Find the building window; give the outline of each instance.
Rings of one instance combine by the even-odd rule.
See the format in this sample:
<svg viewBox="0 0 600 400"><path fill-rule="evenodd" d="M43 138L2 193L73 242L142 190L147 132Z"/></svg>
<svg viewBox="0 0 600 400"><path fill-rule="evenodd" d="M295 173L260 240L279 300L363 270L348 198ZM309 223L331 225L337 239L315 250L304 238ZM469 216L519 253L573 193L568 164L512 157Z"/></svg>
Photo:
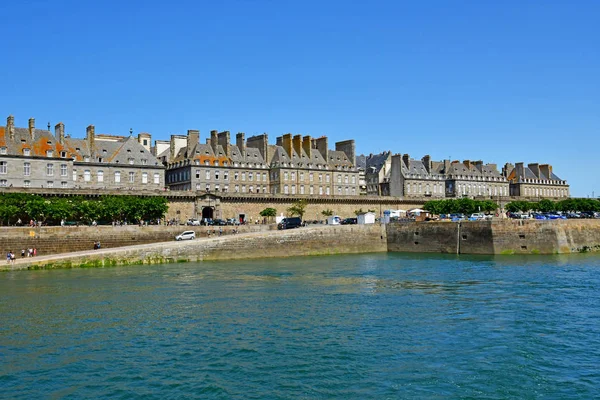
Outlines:
<svg viewBox="0 0 600 400"><path fill-rule="evenodd" d="M253 181L253 174L252 172L248 172L248 179L249 181Z"/></svg>
<svg viewBox="0 0 600 400"><path fill-rule="evenodd" d="M46 167L46 172L47 176L53 176L54 172L53 171L53 164L48 163Z"/></svg>
<svg viewBox="0 0 600 400"><path fill-rule="evenodd" d="M84 180L85 182L89 182L91 179L91 174L90 170L84 170Z"/></svg>
<svg viewBox="0 0 600 400"><path fill-rule="evenodd" d="M2 179L1 181L0 179L0 187L6 187L7 185L7 181L6 179Z"/></svg>
<svg viewBox="0 0 600 400"><path fill-rule="evenodd" d="M72 180L75 181L77 180L77 171L78 170L74 169L73 170Z"/></svg>
<svg viewBox="0 0 600 400"><path fill-rule="evenodd" d="M284 173L284 181L287 181L288 179L288 173L286 170Z"/></svg>
<svg viewBox="0 0 600 400"><path fill-rule="evenodd" d="M241 180L244 181L246 180L246 174L247 173L243 172L241 174Z"/></svg>
<svg viewBox="0 0 600 400"><path fill-rule="evenodd" d="M300 194L303 194L301 195L305 194L304 189L304 185L301 185L300 188Z"/></svg>
<svg viewBox="0 0 600 400"><path fill-rule="evenodd" d="M133 158L129 158L128 160L128 164L132 165L134 164L134 160Z"/></svg>
<svg viewBox="0 0 600 400"><path fill-rule="evenodd" d="M129 172L129 181L130 183L134 183L135 181L135 172Z"/></svg>
<svg viewBox="0 0 600 400"><path fill-rule="evenodd" d="M352 178L352 184L356 184L356 176L353 175Z"/></svg>
<svg viewBox="0 0 600 400"><path fill-rule="evenodd" d="M284 185L284 194L288 194L289 192L289 190L288 185Z"/></svg>
<svg viewBox="0 0 600 400"><path fill-rule="evenodd" d="M53 188L54 186L54 182L52 181L47 181L47 187L49 188Z"/></svg>
<svg viewBox="0 0 600 400"><path fill-rule="evenodd" d="M253 193L254 189L254 188L251 184L249 187L249 193Z"/></svg>
<svg viewBox="0 0 600 400"><path fill-rule="evenodd" d="M68 186L67 182L63 181L61 181L61 188L67 188Z"/></svg>
<svg viewBox="0 0 600 400"><path fill-rule="evenodd" d="M121 181L121 175L120 171L115 171L114 175L114 179L115 183L120 183Z"/></svg>
<svg viewBox="0 0 600 400"><path fill-rule="evenodd" d="M31 186L31 182L29 180L25 180L24 183L24 187L28 188L29 187Z"/></svg>
<svg viewBox="0 0 600 400"><path fill-rule="evenodd" d="M154 184L160 184L160 174L158 173L154 173Z"/></svg>
<svg viewBox="0 0 600 400"><path fill-rule="evenodd" d="M312 182L313 182L314 178L313 180L314 176L313 178L313 173L310 173L309 176L309 181Z"/></svg>
<svg viewBox="0 0 600 400"><path fill-rule="evenodd" d="M53 151L51 150L49 150L47 152L46 151L47 157L52 157L53 155Z"/></svg>
<svg viewBox="0 0 600 400"><path fill-rule="evenodd" d="M244 185L242 185L242 193L246 193L246 186Z"/></svg>
<svg viewBox="0 0 600 400"><path fill-rule="evenodd" d="M309 186L309 194L312 195L314 194L314 188L313 186Z"/></svg>
<svg viewBox="0 0 600 400"><path fill-rule="evenodd" d="M215 180L218 180L219 178L219 171L217 171L219 170L215 171Z"/></svg>
<svg viewBox="0 0 600 400"><path fill-rule="evenodd" d="M223 176L223 180L227 181L228 179L228 171L224 171Z"/></svg>
<svg viewBox="0 0 600 400"><path fill-rule="evenodd" d="M147 184L148 182L148 174L147 172L143 172L142 175L142 184Z"/></svg>
<svg viewBox="0 0 600 400"><path fill-rule="evenodd" d="M296 194L296 187L295 185L291 185L291 190L292 194Z"/></svg>
<svg viewBox="0 0 600 400"><path fill-rule="evenodd" d="M5 147L0 147L0 154L2 155L6 155L7 153L7 148Z"/></svg>
<svg viewBox="0 0 600 400"><path fill-rule="evenodd" d="M319 174L318 178L318 182L321 183L323 182L323 178L322 174ZM322 194L321 192L320 194Z"/></svg>
<svg viewBox="0 0 600 400"><path fill-rule="evenodd" d="M61 164L60 167L60 175L63 176L67 176L67 164Z"/></svg>
<svg viewBox="0 0 600 400"><path fill-rule="evenodd" d="M262 178L263 182L266 182L267 178L267 176L265 172L262 173Z"/></svg>
<svg viewBox="0 0 600 400"><path fill-rule="evenodd" d="M100 169L97 173L97 181L99 182L103 182L103 171L101 170Z"/></svg>
<svg viewBox="0 0 600 400"><path fill-rule="evenodd" d="M31 164L29 162L25 162L24 165L24 176L30 176L31 170Z"/></svg>
<svg viewBox="0 0 600 400"><path fill-rule="evenodd" d="M235 193L239 193L239 185L235 185Z"/></svg>
<svg viewBox="0 0 600 400"><path fill-rule="evenodd" d="M143 165L147 165L147 159L141 159L141 164Z"/></svg>
<svg viewBox="0 0 600 400"><path fill-rule="evenodd" d="M330 195L330 188L328 187L326 187L326 195Z"/></svg>
<svg viewBox="0 0 600 400"><path fill-rule="evenodd" d="M319 187L319 195L323 195L323 187Z"/></svg>
<svg viewBox="0 0 600 400"><path fill-rule="evenodd" d="M24 156L30 156L30 150L29 148L25 148L24 150L23 148L23 152Z"/></svg>
<svg viewBox="0 0 600 400"><path fill-rule="evenodd" d="M205 178L206 180L210 180L210 171L208 170L206 171L205 172Z"/></svg>

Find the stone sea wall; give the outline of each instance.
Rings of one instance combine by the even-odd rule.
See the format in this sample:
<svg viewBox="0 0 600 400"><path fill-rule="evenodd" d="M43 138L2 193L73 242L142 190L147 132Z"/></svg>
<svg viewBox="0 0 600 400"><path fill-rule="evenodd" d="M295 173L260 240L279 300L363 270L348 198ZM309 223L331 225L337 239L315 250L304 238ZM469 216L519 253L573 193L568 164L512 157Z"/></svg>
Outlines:
<svg viewBox="0 0 600 400"><path fill-rule="evenodd" d="M95 241L99 241L102 248L109 248L136 245L150 243L173 241L175 236L186 230L194 230L198 238L207 236L208 231L218 230L218 227L180 226L159 226L153 225L140 227L135 225L125 226L102 226L90 227L86 226L44 227L35 228L15 227L0 227L0 254L5 254L11 250L20 256L21 249L36 248L38 255L46 255L91 250ZM275 229L275 225L246 225L235 227L240 233L265 231ZM223 235L232 235L233 226L223 226Z"/></svg>
<svg viewBox="0 0 600 400"><path fill-rule="evenodd" d="M50 257L25 258L12 265L1 265L0 269L8 270L13 269L91 267L101 267L105 266L219 260L339 254L375 252L387 252L387 245L385 237L385 228L379 225L359 226L355 225L341 226L325 226L327 225L272 232L244 233L228 236L205 238L180 242L173 241L111 249L105 249L55 255Z"/></svg>
<svg viewBox="0 0 600 400"><path fill-rule="evenodd" d="M386 228L389 251L467 254L558 254L591 251L600 251L600 220L527 220L469 221L458 223L447 222L401 223L389 224Z"/></svg>

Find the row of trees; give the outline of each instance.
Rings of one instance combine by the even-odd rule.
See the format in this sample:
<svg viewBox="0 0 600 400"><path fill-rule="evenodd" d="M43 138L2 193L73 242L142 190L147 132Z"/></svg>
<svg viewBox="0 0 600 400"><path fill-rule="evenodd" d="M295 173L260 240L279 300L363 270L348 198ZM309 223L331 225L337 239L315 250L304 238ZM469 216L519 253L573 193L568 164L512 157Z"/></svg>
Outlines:
<svg viewBox="0 0 600 400"><path fill-rule="evenodd" d="M510 212L526 212L530 211L549 212L554 212L558 211L565 212L588 211L600 211L600 201L592 199L579 199L571 198L555 202L547 199L545 199L538 202L518 201L509 202L506 206L506 210Z"/></svg>
<svg viewBox="0 0 600 400"><path fill-rule="evenodd" d="M462 198L460 199L453 199L435 200L429 201L424 204L423 209L430 212L435 215L456 213L471 214L477 212L495 212L498 208L498 204L490 200L478 201L480 200L474 200L467 198Z"/></svg>
<svg viewBox="0 0 600 400"><path fill-rule="evenodd" d="M9 193L0 195L0 222L9 225L14 224L19 220L26 224L29 220L40 221L46 224L60 224L61 220L68 222L84 223L88 224L94 221L109 223L113 221L127 221L135 223L141 220L155 220L159 218L163 218L168 209L167 200L163 197L107 196L92 199L88 199L80 196L64 198L60 197L45 198L34 194Z"/></svg>
<svg viewBox="0 0 600 400"><path fill-rule="evenodd" d="M299 200L291 204L293 205L286 210L292 216L298 216L302 219L306 212L306 208L308 204L306 200ZM275 208L269 208L271 207L263 209L259 214L263 217L271 218L275 217L277 212ZM321 211L321 215L325 217L334 215L334 211L330 209L326 209ZM363 214L365 212L361 209L353 211L355 215ZM367 210L370 212L375 212L375 210Z"/></svg>

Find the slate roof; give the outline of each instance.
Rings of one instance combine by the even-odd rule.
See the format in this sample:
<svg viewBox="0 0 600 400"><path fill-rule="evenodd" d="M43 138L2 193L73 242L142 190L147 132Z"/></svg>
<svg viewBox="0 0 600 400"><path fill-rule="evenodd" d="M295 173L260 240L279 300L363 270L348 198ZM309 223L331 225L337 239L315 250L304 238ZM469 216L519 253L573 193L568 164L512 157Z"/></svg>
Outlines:
<svg viewBox="0 0 600 400"><path fill-rule="evenodd" d="M390 157L391 153L389 150L388 152L384 152L377 154L369 155L366 159L366 173L378 173L383 167L389 157Z"/></svg>
<svg viewBox="0 0 600 400"><path fill-rule="evenodd" d="M142 159L146 160L146 165L161 166L160 162L133 137L126 137L107 135L96 135L94 142L94 149L90 150L87 140L74 138L66 136L62 145L58 140L49 130L35 129L32 139L28 128L14 127L14 140L9 138L5 127L0 127L0 147L7 147L7 155L24 155L23 149L30 149L30 157L48 157L48 151L52 151L52 157L59 157L62 152L66 152L65 157L77 161L84 161L86 157L90 157L90 162L97 162L100 156L103 162L108 163L130 164L128 159L133 159L133 165L142 165Z"/></svg>

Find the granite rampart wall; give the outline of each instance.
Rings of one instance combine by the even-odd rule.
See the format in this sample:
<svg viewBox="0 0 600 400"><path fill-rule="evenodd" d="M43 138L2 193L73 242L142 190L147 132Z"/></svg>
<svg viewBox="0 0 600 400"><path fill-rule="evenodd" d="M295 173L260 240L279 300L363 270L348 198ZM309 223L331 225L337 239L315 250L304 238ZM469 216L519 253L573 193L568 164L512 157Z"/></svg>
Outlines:
<svg viewBox="0 0 600 400"><path fill-rule="evenodd" d="M386 229L389 251L467 254L557 254L590 251L600 251L600 220L500 220L498 221L464 221L460 223L446 222L420 222L387 224Z"/></svg>
<svg viewBox="0 0 600 400"><path fill-rule="evenodd" d="M56 255L48 257L27 258L12 265L0 264L0 268L5 270L35 268L96 267L123 265L219 260L339 254L375 252L387 252L384 226L377 225L315 226L281 231L249 233L243 233L234 235L205 237L194 240L178 242L174 241L110 249L90 250L82 252Z"/></svg>

